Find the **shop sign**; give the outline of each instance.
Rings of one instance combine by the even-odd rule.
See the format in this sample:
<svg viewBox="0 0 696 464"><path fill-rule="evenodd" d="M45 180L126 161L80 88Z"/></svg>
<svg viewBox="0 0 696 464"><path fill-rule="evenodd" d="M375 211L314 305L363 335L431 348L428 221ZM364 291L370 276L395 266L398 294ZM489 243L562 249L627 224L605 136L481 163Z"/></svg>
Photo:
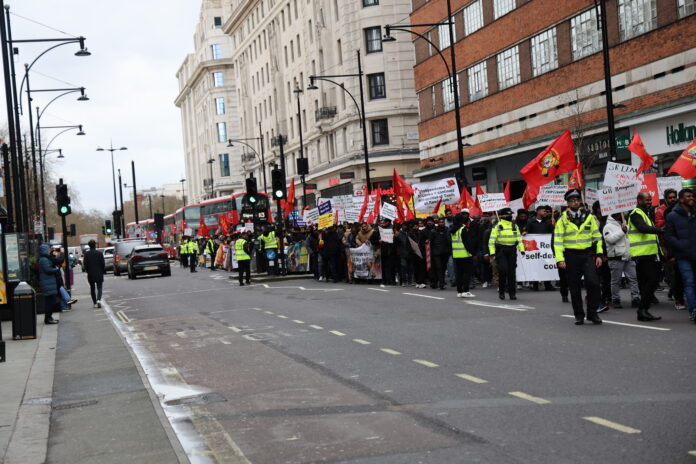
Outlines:
<svg viewBox="0 0 696 464"><path fill-rule="evenodd" d="M696 125L685 126L685 123L680 123L675 127L674 125L670 125L666 127L666 135L667 145L679 145L691 142L696 136Z"/></svg>
<svg viewBox="0 0 696 464"><path fill-rule="evenodd" d="M330 178L328 181L328 185L331 186L335 186L339 184L340 183L340 179L338 178Z"/></svg>

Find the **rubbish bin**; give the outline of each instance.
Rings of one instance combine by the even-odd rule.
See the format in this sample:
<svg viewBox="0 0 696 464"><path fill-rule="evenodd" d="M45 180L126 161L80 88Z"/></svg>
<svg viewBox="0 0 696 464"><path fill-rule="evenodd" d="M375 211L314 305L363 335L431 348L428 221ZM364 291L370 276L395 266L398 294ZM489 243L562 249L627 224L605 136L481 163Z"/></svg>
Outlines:
<svg viewBox="0 0 696 464"><path fill-rule="evenodd" d="M13 339L35 339L37 334L36 321L36 302L34 290L27 282L20 282L15 289L13 295L13 321L12 325L13 335Z"/></svg>

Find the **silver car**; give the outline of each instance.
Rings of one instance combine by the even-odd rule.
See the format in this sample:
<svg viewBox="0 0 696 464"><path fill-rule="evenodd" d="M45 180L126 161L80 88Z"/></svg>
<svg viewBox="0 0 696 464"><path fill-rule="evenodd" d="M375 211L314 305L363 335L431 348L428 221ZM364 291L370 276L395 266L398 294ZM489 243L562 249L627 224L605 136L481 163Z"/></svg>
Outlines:
<svg viewBox="0 0 696 464"><path fill-rule="evenodd" d="M105 270L106 272L113 271L114 269L114 247L107 247L103 249L104 260L105 262Z"/></svg>

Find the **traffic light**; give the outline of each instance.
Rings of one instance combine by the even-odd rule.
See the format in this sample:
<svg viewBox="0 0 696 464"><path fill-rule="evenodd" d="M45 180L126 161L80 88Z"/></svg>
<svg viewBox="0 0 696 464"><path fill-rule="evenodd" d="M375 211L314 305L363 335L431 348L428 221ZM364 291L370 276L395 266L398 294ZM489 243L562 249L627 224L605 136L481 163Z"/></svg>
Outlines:
<svg viewBox="0 0 696 464"><path fill-rule="evenodd" d="M76 225L74 224L70 224L69 227L69 235L72 236L77 236Z"/></svg>
<svg viewBox="0 0 696 464"><path fill-rule="evenodd" d="M104 226L105 231L105 235L112 235L112 221L107 219L106 221L105 219L105 228Z"/></svg>
<svg viewBox="0 0 696 464"><path fill-rule="evenodd" d="M273 169L271 173L272 175L272 180L273 198L277 200L284 199L286 198L286 185L284 175L282 170L278 169Z"/></svg>
<svg viewBox="0 0 696 464"><path fill-rule="evenodd" d="M253 205L257 204L258 196L257 185L255 177L246 178L246 197L249 203Z"/></svg>
<svg viewBox="0 0 696 464"><path fill-rule="evenodd" d="M102 234L103 236L107 235L106 232L105 226L102 226Z"/></svg>
<svg viewBox="0 0 696 464"><path fill-rule="evenodd" d="M122 236L121 225L121 219L122 213L120 210L116 210L112 212L115 234L118 236Z"/></svg>
<svg viewBox="0 0 696 464"><path fill-rule="evenodd" d="M58 214L61 216L66 216L71 214L70 199L68 195L68 188L67 184L61 183L56 185L56 201L58 209Z"/></svg>

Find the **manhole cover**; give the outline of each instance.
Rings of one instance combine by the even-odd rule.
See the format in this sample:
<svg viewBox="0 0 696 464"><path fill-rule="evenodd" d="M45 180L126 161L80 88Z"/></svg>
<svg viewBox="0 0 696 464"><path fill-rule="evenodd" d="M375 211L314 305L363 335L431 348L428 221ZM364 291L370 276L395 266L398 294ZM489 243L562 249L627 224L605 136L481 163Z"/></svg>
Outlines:
<svg viewBox="0 0 696 464"><path fill-rule="evenodd" d="M175 399L165 402L165 404L170 406L185 405L192 405L205 404L221 402L225 402L227 401L223 396L218 393L207 393L205 394L197 395L188 397Z"/></svg>

